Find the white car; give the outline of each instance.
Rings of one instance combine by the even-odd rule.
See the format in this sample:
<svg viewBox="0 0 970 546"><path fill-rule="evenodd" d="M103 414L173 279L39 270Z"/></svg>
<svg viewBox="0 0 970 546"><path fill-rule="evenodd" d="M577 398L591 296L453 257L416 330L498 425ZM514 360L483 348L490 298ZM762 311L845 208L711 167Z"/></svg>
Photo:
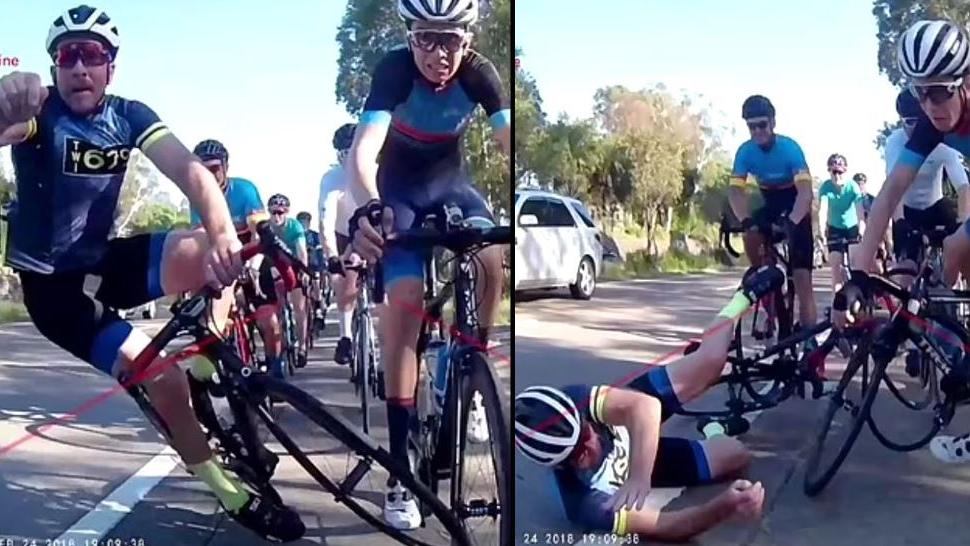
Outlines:
<svg viewBox="0 0 970 546"><path fill-rule="evenodd" d="M580 299L590 299L595 291L597 279L602 270L603 252L602 236L584 205L576 199L544 191L520 190L515 192L515 237L514 290L568 286L573 297Z"/></svg>

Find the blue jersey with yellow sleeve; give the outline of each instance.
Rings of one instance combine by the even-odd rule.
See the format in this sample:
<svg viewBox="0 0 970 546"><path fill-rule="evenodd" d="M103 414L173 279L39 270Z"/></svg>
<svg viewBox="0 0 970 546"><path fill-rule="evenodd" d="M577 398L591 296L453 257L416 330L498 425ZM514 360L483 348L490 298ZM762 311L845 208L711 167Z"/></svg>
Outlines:
<svg viewBox="0 0 970 546"><path fill-rule="evenodd" d="M232 220L237 232L245 232L248 228L250 222L265 216L265 208L256 185L248 179L233 177L228 177L225 194ZM193 206L190 210L191 223L194 228L202 225L201 215Z"/></svg>
<svg viewBox="0 0 970 546"><path fill-rule="evenodd" d="M751 139L740 146L736 154L732 174L731 186L744 186L750 174L762 190L776 190L792 187L798 180L811 180L805 157L801 147L791 138L776 134L773 143L768 149L764 149Z"/></svg>
<svg viewBox="0 0 970 546"><path fill-rule="evenodd" d="M49 95L38 116L29 121L27 139L11 148L17 187L17 201L11 212L8 264L17 269L48 274L57 271L83 270L98 264L107 249L108 238L114 223L119 197L132 149L146 150L170 132L155 113L143 103L107 94L95 113L83 115L75 114L62 99L56 88L48 87Z"/></svg>

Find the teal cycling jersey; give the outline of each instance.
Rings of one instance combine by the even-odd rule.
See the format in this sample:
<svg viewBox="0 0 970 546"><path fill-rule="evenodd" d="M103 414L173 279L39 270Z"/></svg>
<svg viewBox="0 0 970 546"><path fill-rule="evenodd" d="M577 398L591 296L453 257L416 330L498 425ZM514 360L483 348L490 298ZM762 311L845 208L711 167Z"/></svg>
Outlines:
<svg viewBox="0 0 970 546"><path fill-rule="evenodd" d="M287 218L283 225L279 225L274 222L270 223L274 232L284 243L291 253L296 255L298 246L302 243L305 247L306 241L306 236L304 228L298 221L293 218Z"/></svg>
<svg viewBox="0 0 970 546"><path fill-rule="evenodd" d="M821 186L819 192L819 199L829 201L827 224L833 228L842 229L849 229L857 226L859 222L856 205L863 202L862 192L855 181L849 179L840 187L830 180L826 180Z"/></svg>
<svg viewBox="0 0 970 546"><path fill-rule="evenodd" d="M762 190L774 190L792 187L796 181L803 180L811 181L805 157L801 147L791 138L776 134L772 145L766 150L752 140L743 143L737 151L732 172L732 185L737 186L745 185L750 174Z"/></svg>
<svg viewBox="0 0 970 546"><path fill-rule="evenodd" d="M265 213L265 208L259 192L254 183L247 179L241 178L229 177L225 193L233 223L238 232L242 232L247 229L249 220L252 216ZM190 222L194 228L202 225L201 217L197 209L193 206L190 211Z"/></svg>

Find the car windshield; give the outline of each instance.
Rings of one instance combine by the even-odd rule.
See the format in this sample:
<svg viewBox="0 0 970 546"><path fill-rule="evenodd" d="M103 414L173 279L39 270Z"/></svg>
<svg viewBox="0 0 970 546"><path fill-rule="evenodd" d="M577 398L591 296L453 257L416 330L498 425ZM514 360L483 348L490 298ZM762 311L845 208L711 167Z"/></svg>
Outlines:
<svg viewBox="0 0 970 546"><path fill-rule="evenodd" d="M581 218L587 227L595 228L596 226L594 222L591 217L591 215L581 202L575 201L569 201L570 205L577 213Z"/></svg>

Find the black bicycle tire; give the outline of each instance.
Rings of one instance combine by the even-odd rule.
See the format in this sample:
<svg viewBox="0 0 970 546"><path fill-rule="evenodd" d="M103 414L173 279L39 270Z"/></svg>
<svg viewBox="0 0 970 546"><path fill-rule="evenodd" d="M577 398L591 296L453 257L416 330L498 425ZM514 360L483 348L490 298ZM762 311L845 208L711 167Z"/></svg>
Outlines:
<svg viewBox="0 0 970 546"><path fill-rule="evenodd" d="M506 399L501 383L494 368L487 360L482 352L476 350L468 354L464 369L468 373L462 373L459 382L462 409L458 428L451 433L459 433L459 448L457 457L452 457L452 475L459 478L452 481L452 507L460 500L455 493L460 491L460 483L462 474L459 470L464 457L471 403L471 399L476 391L481 394L483 406L486 412L486 421L489 425L489 439L496 442L492 451L493 470L497 473L496 479L499 490L499 506L502 514L499 532L499 545L512 545L511 489L512 463L510 433L510 405ZM496 454L502 461L496 461ZM491 429L494 422L496 429Z"/></svg>
<svg viewBox="0 0 970 546"><path fill-rule="evenodd" d="M924 375L921 369L921 382L929 381L920 386L922 390L928 386L932 387L927 390L927 395L925 399L917 403L905 397L890 376L890 374L885 374L884 381L888 389L901 404L908 409L915 411L921 411L926 409L933 403L938 400L939 390L938 379L936 369L932 363L928 363L928 365L924 365L922 369L926 370L930 377L926 378L922 377Z"/></svg>
<svg viewBox="0 0 970 546"><path fill-rule="evenodd" d="M342 416L327 409L324 403L290 383L266 376L252 376L263 383L261 388L287 402L292 411L299 413L320 427L363 459L377 463L389 474L396 478L419 502L428 506L437 518L451 534L453 541L457 540L457 544L471 546L461 524L447 506L432 492L419 482L409 469L401 469L387 451L353 425ZM272 434L317 483L334 496L335 500L345 506L371 526L403 544L414 546L434 546L392 527L360 506L355 500L327 477L312 463L289 436L266 412L256 408L256 413L263 421ZM307 468L308 463L313 469Z"/></svg>
<svg viewBox="0 0 970 546"><path fill-rule="evenodd" d="M806 496L813 497L819 494L833 478L846 459L868 419L869 411L878 393L882 374L889 362L880 364L872 361L869 357L868 347L876 338L881 330L871 326L869 331L853 353L836 389L826 401L826 410L820 421L821 425L813 439L805 467L803 485L803 491ZM859 406L851 428L832 463L819 476L817 472L825 442L837 412L842 409L842 396L861 367L862 371L862 402ZM859 351L859 347L864 345L864 351Z"/></svg>
<svg viewBox="0 0 970 546"><path fill-rule="evenodd" d="M357 362L355 373L356 388L360 404L361 414L362 430L368 435L370 431L369 390L369 378L368 374L370 353L368 324L366 320L358 321L357 344L354 353L354 358Z"/></svg>

